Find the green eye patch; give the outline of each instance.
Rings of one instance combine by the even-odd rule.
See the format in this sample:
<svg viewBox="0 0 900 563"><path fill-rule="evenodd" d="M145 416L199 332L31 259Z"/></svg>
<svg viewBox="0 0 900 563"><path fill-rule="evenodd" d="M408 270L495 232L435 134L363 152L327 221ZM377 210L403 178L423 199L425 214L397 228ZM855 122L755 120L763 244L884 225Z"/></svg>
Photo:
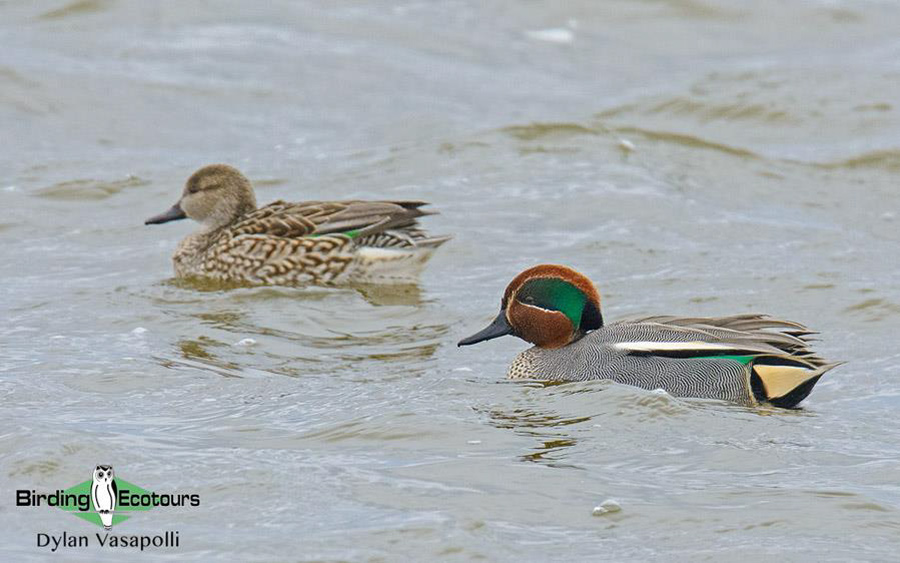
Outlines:
<svg viewBox="0 0 900 563"><path fill-rule="evenodd" d="M559 311L565 314L575 327L579 327L587 298L583 292L571 283L555 278L541 278L528 280L516 294L516 299L523 304L530 305L553 311Z"/></svg>

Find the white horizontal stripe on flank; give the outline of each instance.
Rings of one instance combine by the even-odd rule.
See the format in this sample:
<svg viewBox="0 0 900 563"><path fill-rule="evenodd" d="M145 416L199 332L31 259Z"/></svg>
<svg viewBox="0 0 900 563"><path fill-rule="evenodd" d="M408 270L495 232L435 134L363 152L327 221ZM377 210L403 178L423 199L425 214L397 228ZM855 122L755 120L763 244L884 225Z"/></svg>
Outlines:
<svg viewBox="0 0 900 563"><path fill-rule="evenodd" d="M643 351L647 352L658 351L671 351L694 350L700 351L707 350L713 351L734 350L744 350L747 348L728 344L697 341L687 342L665 342L643 341L636 341L634 342L623 342L614 344L614 348L625 351Z"/></svg>

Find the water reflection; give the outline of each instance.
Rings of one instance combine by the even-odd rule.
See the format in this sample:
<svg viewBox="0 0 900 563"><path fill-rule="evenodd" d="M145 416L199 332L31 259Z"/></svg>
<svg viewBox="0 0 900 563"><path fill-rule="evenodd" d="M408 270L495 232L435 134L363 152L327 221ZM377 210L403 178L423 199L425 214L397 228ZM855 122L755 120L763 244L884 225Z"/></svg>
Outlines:
<svg viewBox="0 0 900 563"><path fill-rule="evenodd" d="M579 468L576 464L566 463L578 441L575 434L585 428L585 424L593 420L593 415L585 414L591 410L568 409L564 403L572 397L583 395L591 401L590 395L594 395L606 388L605 382L591 382L587 384L531 381L514 383L523 392L512 397L516 403L527 402L526 406L475 408L476 412L486 415L487 423L497 428L512 430L518 435L534 439L536 444L527 451L518 455L517 460L560 468Z"/></svg>
<svg viewBox="0 0 900 563"><path fill-rule="evenodd" d="M356 291L369 303L374 306L420 306L422 303L422 292L420 286L416 284L383 285L375 284L353 284L352 288Z"/></svg>
<svg viewBox="0 0 900 563"><path fill-rule="evenodd" d="M367 381L421 376L426 362L431 361L440 347L448 342L449 323L434 323L433 304L424 299L418 285L331 287L250 286L197 279L173 279L155 285L146 297L181 333L175 340L175 357L227 371L256 370L282 376L335 376ZM361 371L360 365L370 366Z"/></svg>
<svg viewBox="0 0 900 563"><path fill-rule="evenodd" d="M191 277L187 278L172 278L161 283L167 286L180 289L205 293L216 293L243 289L252 291L238 293L237 299L242 301L251 300L255 301L287 297L300 298L306 300L319 300L328 298L336 291L353 290L372 306L401 306L414 307L422 305L423 301L421 287L417 284L355 284L333 285L261 286L244 282L215 280L207 278Z"/></svg>
<svg viewBox="0 0 900 563"><path fill-rule="evenodd" d="M208 345L218 346L222 346L222 343L216 342L211 339L205 337L201 337L196 340L181 340L176 344L181 351L182 357L186 359L201 360L213 360L214 356L206 349Z"/></svg>
<svg viewBox="0 0 900 563"><path fill-rule="evenodd" d="M493 409L486 412L490 424L498 428L513 429L533 429L563 427L592 420L590 416L576 416L568 418L551 411L540 411L529 409L516 409L509 411L504 411Z"/></svg>
<svg viewBox="0 0 900 563"><path fill-rule="evenodd" d="M537 463L557 468L572 468L579 469L580 467L574 464L560 463L560 461L566 457L566 448L570 448L576 444L576 440L567 438L565 439L557 439L545 441L531 453L519 456L519 460L523 461Z"/></svg>

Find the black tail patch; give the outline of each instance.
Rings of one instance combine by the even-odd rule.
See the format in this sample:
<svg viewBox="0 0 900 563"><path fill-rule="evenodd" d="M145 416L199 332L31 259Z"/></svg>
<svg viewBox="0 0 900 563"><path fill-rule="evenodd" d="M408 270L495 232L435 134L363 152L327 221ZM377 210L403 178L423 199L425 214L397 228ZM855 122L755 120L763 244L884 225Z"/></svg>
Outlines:
<svg viewBox="0 0 900 563"><path fill-rule="evenodd" d="M812 377L781 397L773 398L767 397L765 389L760 376L756 373L755 369L751 369L751 374L750 378L751 390L755 399L761 403L768 403L776 407L783 408L794 408L809 395L816 384L823 374Z"/></svg>
<svg viewBox="0 0 900 563"><path fill-rule="evenodd" d="M821 377L821 374L806 381L784 396L774 399L770 399L769 403L777 407L784 408L794 408L809 395L815 385Z"/></svg>

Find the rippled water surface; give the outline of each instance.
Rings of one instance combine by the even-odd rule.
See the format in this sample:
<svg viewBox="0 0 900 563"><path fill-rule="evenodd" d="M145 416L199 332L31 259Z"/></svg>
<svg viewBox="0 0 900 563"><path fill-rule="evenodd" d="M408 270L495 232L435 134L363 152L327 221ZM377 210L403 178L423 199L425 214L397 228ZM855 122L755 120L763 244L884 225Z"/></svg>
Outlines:
<svg viewBox="0 0 900 563"><path fill-rule="evenodd" d="M13 489L53 490L87 480L96 463L111 462L122 477L152 490L198 492L200 508L145 513L115 528L124 535L180 530L181 548L144 552L145 559L217 561L328 560L383 561L710 560L885 561L900 551L900 252L900 8L895 2L686 0L583 2L155 2L44 0L0 3L0 166L2 313L0 328L0 482L4 560L41 560L49 553L34 546L36 532L94 533L89 525L54 510L15 508ZM505 366L525 345L512 337L461 350L454 343L492 319L505 284L521 269L543 260L573 265L598 282L607 320L630 314L716 315L758 310L801 321L821 332L818 347L826 358L849 362L825 376L800 411L753 410L662 395L601 382L547 386L504 382ZM442 214L426 219L429 230L456 237L438 252L417 287L209 289L173 281L169 254L193 225L142 226L142 220L171 206L190 172L209 162L232 162L256 182L258 199L414 198L430 201ZM113 560L125 551L66 550L64 560ZM593 517L592 508L612 498L623 510Z"/></svg>

